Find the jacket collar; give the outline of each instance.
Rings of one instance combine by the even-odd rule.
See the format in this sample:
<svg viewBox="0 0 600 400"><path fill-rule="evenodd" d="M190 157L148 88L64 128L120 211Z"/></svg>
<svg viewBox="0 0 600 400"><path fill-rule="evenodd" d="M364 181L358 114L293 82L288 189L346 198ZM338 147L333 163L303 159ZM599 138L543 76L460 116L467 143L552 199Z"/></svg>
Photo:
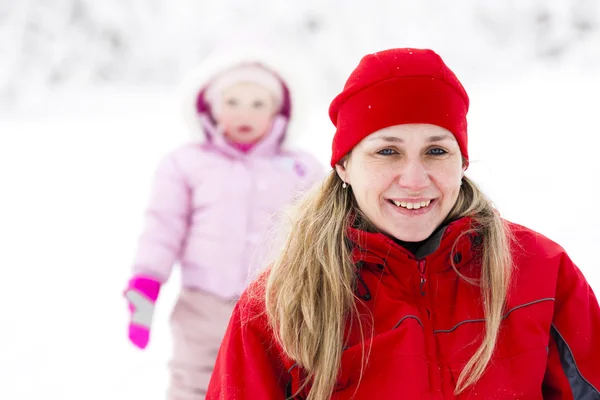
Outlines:
<svg viewBox="0 0 600 400"><path fill-rule="evenodd" d="M349 228L347 235L352 245L352 256L355 263L367 263L377 265L383 270L391 264L413 262L424 260L433 261L433 269L440 271L452 268L448 257L452 255L452 261L458 269L473 259L482 241L481 236L473 227L473 221L471 217L464 217L438 228L429 238L424 241L415 254L410 252L385 234L374 232L369 232L355 228Z"/></svg>

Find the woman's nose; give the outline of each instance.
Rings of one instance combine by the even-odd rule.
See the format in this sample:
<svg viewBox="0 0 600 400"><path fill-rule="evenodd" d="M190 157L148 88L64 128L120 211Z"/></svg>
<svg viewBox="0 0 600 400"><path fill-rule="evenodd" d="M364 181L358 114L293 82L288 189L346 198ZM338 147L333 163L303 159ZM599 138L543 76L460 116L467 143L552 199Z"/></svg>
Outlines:
<svg viewBox="0 0 600 400"><path fill-rule="evenodd" d="M421 160L409 160L400 171L398 179L399 185L404 188L414 191L419 191L427 188L430 184L430 180L426 169Z"/></svg>

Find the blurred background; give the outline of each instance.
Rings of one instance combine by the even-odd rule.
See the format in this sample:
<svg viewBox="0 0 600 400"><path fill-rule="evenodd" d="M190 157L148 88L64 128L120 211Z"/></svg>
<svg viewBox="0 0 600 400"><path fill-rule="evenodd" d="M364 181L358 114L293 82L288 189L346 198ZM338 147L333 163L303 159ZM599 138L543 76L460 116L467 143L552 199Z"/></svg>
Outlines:
<svg viewBox="0 0 600 400"><path fill-rule="evenodd" d="M170 343L167 320L178 288L178 269L162 294L149 348L141 352L126 342L127 309L121 294L127 281L154 168L162 155L191 138L182 116L178 87L186 74L214 52L252 45L266 46L281 55L302 83L302 111L293 115L302 128L295 140L327 165L333 128L327 117L327 107L363 54L392 47L430 47L439 53L463 82L472 100L469 116L471 165L467 173L486 190L506 218L536 229L562 245L580 267L596 291L600 291L600 262L597 254L600 232L597 146L600 130L597 120L600 85L600 3L596 0L430 0L426 1L384 0L367 2L352 0L267 1L243 0L0 0L0 269L0 399L164 399Z"/></svg>

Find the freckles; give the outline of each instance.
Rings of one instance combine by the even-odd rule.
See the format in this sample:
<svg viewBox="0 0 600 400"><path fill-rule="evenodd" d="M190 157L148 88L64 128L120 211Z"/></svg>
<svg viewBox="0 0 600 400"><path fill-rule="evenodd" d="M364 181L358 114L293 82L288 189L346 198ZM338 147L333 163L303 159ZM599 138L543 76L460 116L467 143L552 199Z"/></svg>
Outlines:
<svg viewBox="0 0 600 400"><path fill-rule="evenodd" d="M391 185L394 180L395 174L387 171L383 171L379 169L371 173L365 173L365 183L370 187L375 190L383 190Z"/></svg>

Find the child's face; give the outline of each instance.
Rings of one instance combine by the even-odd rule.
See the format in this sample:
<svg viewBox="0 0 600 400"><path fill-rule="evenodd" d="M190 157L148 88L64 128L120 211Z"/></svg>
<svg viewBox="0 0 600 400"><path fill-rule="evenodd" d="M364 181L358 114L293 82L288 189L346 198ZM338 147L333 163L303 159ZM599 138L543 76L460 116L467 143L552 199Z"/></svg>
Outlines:
<svg viewBox="0 0 600 400"><path fill-rule="evenodd" d="M223 130L226 137L232 141L239 143L253 143L265 136L269 128L276 112L274 100L270 91L263 87L253 83L240 83L225 89L222 94L222 100L219 106L217 116L217 123Z"/></svg>

